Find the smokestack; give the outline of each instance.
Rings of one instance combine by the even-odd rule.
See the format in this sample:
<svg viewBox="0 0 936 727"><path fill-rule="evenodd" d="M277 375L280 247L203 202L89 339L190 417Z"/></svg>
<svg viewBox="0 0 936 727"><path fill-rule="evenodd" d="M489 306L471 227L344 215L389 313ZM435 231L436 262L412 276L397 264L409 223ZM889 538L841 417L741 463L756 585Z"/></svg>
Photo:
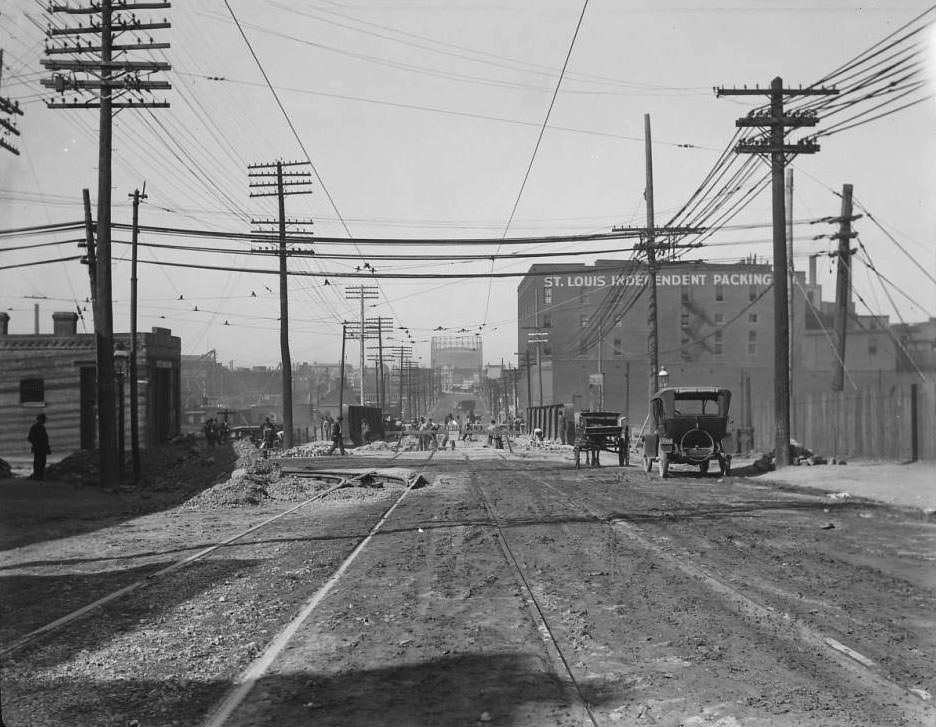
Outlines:
<svg viewBox="0 0 936 727"><path fill-rule="evenodd" d="M810 255L809 260L809 283L812 287L816 285L817 269L817 260L815 256Z"/></svg>
<svg viewBox="0 0 936 727"><path fill-rule="evenodd" d="M52 317L53 319L53 332L55 336L73 336L77 335L77 323L78 317L77 313L71 312L55 312Z"/></svg>
<svg viewBox="0 0 936 727"><path fill-rule="evenodd" d="M34 333L39 336L40 330L39 316L40 314L39 305L37 302L34 306Z"/></svg>

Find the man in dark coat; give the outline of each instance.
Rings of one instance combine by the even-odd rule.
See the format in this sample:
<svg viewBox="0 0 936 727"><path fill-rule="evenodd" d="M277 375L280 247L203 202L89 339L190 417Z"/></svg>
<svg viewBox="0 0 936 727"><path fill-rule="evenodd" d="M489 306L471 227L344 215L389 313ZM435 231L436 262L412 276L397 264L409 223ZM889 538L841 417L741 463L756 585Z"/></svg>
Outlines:
<svg viewBox="0 0 936 727"><path fill-rule="evenodd" d="M27 439L31 444L34 457L33 472L30 479L39 481L43 481L45 476L46 460L51 451L49 444L48 434L45 428L46 415L41 413L36 417L36 421L30 428Z"/></svg>
<svg viewBox="0 0 936 727"><path fill-rule="evenodd" d="M343 429L342 427L343 417L339 416L333 423L331 433L332 445L330 449L327 453L329 455L333 454L336 448L338 448L342 457L345 453L343 438Z"/></svg>

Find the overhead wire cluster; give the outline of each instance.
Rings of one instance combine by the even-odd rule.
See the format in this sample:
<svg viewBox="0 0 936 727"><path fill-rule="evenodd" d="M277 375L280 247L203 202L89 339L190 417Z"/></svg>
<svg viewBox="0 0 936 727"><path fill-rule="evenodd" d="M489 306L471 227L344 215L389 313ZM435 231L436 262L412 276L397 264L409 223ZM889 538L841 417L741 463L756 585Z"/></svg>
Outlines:
<svg viewBox="0 0 936 727"><path fill-rule="evenodd" d="M177 181L174 189L161 190L148 205L152 208L191 218L205 228L217 226L203 218L202 210L215 209L243 226L251 218L231 180L241 183L248 161L241 150L256 148L255 139L264 133L251 114L231 114L222 126L218 109L252 102L232 85L224 85L222 91L192 89L183 72L173 71L175 94L194 125L172 115L142 114L138 123L141 133L135 138L133 159L118 147L115 158L140 180L155 173ZM924 47L922 32L931 20L932 8L816 82L837 85L840 94L834 98L813 97L790 103L790 110L817 112L827 122L817 136L834 135L905 109L928 98L922 71ZM396 254L384 251L408 245L510 245L506 237L524 189L522 185L502 240L460 239L425 241L355 237L320 176L322 189L348 238L313 238L317 254L292 258L298 275L329 278L321 262L328 259L343 267L330 275L371 276L377 282L391 278L395 269L403 279L444 278L438 267L491 261L490 273L449 274L462 278L519 277L523 273L504 270L504 265L535 258L531 252L487 255L479 253ZM666 226L704 227L702 235L672 239L669 259L674 260L700 245L713 245L713 235L731 228L731 221L767 187L768 174L752 156L738 158L732 151L737 133L687 200L669 219ZM381 35L434 52L469 57L484 65L525 71L544 80L573 81L581 87L562 90L602 93L693 93L698 90L643 87L622 80L532 64L502 55L483 53L365 21L326 7L306 10L283 7L292 12L330 18L330 22ZM588 346L603 337L614 321L635 303L624 290L609 290L593 318L596 325L578 333ZM325 289L331 286L313 284L298 288L308 303L338 321L345 306L339 291ZM555 250L560 245L581 245L576 235L555 240L544 234L535 243L552 248L542 258L634 252L631 248L600 248L584 252ZM156 234L173 234L144 228L141 247L147 250L151 263L170 263L159 258L173 248L186 252L207 252L211 246L160 246L148 241ZM216 248L219 253L237 256L238 265L218 267L229 272L224 291L233 296L250 251L232 247ZM37 90L33 98L40 99L39 74L29 74L17 56L12 56L21 68L11 81ZM69 114L66 120L88 141L97 136L91 124L79 114ZM277 96L277 104L307 158L303 142ZM326 245L352 244L357 254L328 252ZM174 53L187 55L191 68L199 65L183 43L176 43ZM236 234L215 229L214 235L236 239ZM276 87L265 74L265 84L276 97ZM424 273L413 273L415 263L425 263ZM536 154L535 148L523 182L529 177ZM176 24L179 33L190 33L181 22ZM597 241L615 239L606 234L593 237ZM621 265L638 266L633 256ZM367 244L379 245L380 252L371 252ZM213 43L212 39L199 37L198 43ZM539 137L550 120L548 112ZM67 205L64 198L53 203Z"/></svg>

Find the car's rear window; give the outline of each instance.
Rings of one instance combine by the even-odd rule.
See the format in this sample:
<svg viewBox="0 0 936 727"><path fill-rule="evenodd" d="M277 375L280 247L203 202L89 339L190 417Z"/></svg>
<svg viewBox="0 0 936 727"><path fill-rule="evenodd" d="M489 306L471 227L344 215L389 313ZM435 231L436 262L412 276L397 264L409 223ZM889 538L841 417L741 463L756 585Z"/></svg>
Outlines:
<svg viewBox="0 0 936 727"><path fill-rule="evenodd" d="M687 398L682 398L677 396L675 402L675 415L682 416L717 415L718 411L717 401L713 399Z"/></svg>

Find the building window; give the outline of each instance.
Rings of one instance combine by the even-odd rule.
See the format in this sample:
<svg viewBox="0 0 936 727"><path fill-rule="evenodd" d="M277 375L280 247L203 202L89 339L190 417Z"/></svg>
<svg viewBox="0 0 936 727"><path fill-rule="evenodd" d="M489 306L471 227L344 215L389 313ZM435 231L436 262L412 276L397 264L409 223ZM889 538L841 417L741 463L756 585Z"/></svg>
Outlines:
<svg viewBox="0 0 936 727"><path fill-rule="evenodd" d="M748 333L748 355L757 355L757 331L751 329Z"/></svg>
<svg viewBox="0 0 936 727"><path fill-rule="evenodd" d="M41 379L22 379L20 382L20 404L39 404L44 403L44 381Z"/></svg>
<svg viewBox="0 0 936 727"><path fill-rule="evenodd" d="M753 301L756 300L758 293L757 288L754 286L750 286L749 289L749 301Z"/></svg>
<svg viewBox="0 0 936 727"><path fill-rule="evenodd" d="M552 288L547 286L544 290L544 304L549 306L552 302Z"/></svg>
<svg viewBox="0 0 936 727"><path fill-rule="evenodd" d="M545 343L544 345L543 343L542 354L545 356L551 356L552 354L552 349L550 344L549 343Z"/></svg>
<svg viewBox="0 0 936 727"><path fill-rule="evenodd" d="M869 338L868 351L869 355L876 355L878 352L878 342L876 338Z"/></svg>
<svg viewBox="0 0 936 727"><path fill-rule="evenodd" d="M722 331L716 331L714 335L713 347L713 351L714 355L723 355L723 338Z"/></svg>
<svg viewBox="0 0 936 727"><path fill-rule="evenodd" d="M689 289L685 287L681 289L681 301L684 303L690 302Z"/></svg>
<svg viewBox="0 0 936 727"><path fill-rule="evenodd" d="M545 328L551 328L551 314L545 312L542 317L542 326Z"/></svg>
<svg viewBox="0 0 936 727"><path fill-rule="evenodd" d="M587 327L588 325L588 316L586 315L581 315L580 318L580 327Z"/></svg>
<svg viewBox="0 0 936 727"><path fill-rule="evenodd" d="M724 314L722 313L715 313L714 316L714 323L717 325L722 325L724 322Z"/></svg>
<svg viewBox="0 0 936 727"><path fill-rule="evenodd" d="M681 315L680 323L683 328L689 327L690 317L688 312L682 312Z"/></svg>
<svg viewBox="0 0 936 727"><path fill-rule="evenodd" d="M613 356L620 356L624 355L623 346L623 341L619 338L615 338L613 341Z"/></svg>
<svg viewBox="0 0 936 727"><path fill-rule="evenodd" d="M683 336L681 339L681 348L685 348L689 345L690 341L690 340L687 336Z"/></svg>
<svg viewBox="0 0 936 727"><path fill-rule="evenodd" d="M758 323L758 314L756 313L749 313L748 318L748 322L754 324Z"/></svg>
<svg viewBox="0 0 936 727"><path fill-rule="evenodd" d="M724 288L723 284L716 284L715 289L715 301L724 301Z"/></svg>

